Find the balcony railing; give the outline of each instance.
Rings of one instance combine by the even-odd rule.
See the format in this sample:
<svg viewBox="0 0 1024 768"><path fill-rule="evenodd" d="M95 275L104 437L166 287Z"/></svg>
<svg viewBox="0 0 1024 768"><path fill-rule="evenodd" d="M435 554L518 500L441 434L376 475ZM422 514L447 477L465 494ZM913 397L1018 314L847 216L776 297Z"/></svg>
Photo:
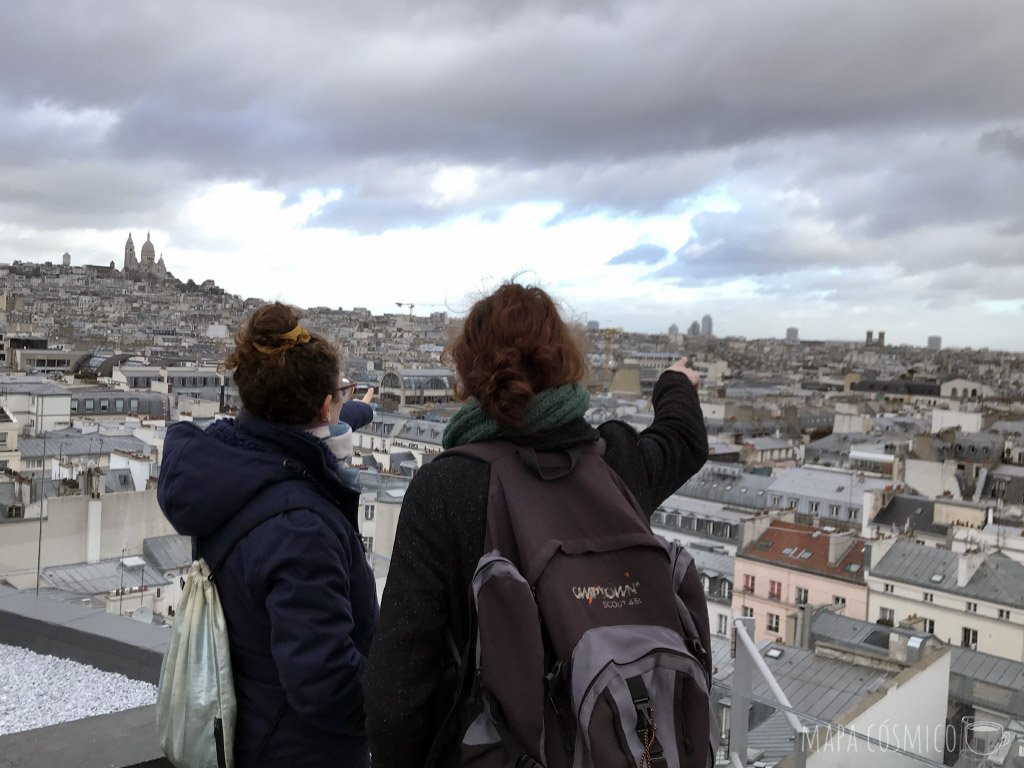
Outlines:
<svg viewBox="0 0 1024 768"><path fill-rule="evenodd" d="M752 637L754 630L754 618L742 617L735 619L735 660L731 691L731 712L729 746L729 761L736 768L746 768L746 763L750 708L752 701L753 674L755 667L766 682L777 703L784 708L786 719L796 735L793 759L793 768L805 768L808 730L792 712L790 702L757 650Z"/></svg>

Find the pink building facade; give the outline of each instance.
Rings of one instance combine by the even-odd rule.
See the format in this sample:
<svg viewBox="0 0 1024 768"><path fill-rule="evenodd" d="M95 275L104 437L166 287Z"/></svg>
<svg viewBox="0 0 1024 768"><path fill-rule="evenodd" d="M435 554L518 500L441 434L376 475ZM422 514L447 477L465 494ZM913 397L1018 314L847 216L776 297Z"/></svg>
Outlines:
<svg viewBox="0 0 1024 768"><path fill-rule="evenodd" d="M755 621L755 640L776 640L795 645L805 618L810 621L810 608L827 605L846 616L867 620L868 591L863 574L864 541L849 533L831 532L797 524L774 521L764 534L737 554L734 573L733 610L735 616L752 616Z"/></svg>

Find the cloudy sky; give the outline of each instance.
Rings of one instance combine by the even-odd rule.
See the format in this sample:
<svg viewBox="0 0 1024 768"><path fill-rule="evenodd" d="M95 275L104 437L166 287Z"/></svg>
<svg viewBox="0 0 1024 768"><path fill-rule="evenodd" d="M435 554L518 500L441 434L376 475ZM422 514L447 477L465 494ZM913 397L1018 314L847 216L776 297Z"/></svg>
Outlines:
<svg viewBox="0 0 1024 768"><path fill-rule="evenodd" d="M923 345L931 333L950 345L1024 350L1024 8L1018 0L687 1L677 0L374 0L370 2L76 2L0 4L0 262L57 260L68 249L75 264L118 262L129 230L139 248L147 231L178 278L208 279L235 293L311 305L395 311L395 302L416 303L417 311L464 310L469 297L520 271L561 297L574 316L634 330L661 330L712 314L718 335L779 336L795 325L803 338L862 338L865 329L885 330L890 341Z"/></svg>

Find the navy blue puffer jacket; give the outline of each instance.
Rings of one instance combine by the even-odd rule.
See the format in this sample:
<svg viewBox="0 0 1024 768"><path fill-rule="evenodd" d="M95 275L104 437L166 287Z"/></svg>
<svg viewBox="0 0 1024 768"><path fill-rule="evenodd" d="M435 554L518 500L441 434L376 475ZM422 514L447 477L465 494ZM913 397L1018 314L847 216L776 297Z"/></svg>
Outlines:
<svg viewBox="0 0 1024 768"><path fill-rule="evenodd" d="M368 651L379 613L375 583L364 554L357 527L358 491L345 485L334 456L323 442L299 430L272 425L243 412L237 419L220 421L204 431L186 422L168 428L158 488L158 502L177 532L193 537L211 568L240 534L244 536L214 575L228 626L238 708L235 754L239 768L255 765L330 766L362 763L366 748L362 686ZM270 513L290 508L287 512L259 521ZM265 748L255 755L266 736Z"/></svg>

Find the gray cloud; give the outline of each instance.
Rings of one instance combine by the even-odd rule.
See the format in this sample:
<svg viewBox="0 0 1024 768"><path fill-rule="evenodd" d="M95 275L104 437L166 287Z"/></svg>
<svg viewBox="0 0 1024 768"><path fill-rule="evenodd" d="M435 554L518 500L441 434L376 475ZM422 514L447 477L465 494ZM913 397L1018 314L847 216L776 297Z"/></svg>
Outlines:
<svg viewBox="0 0 1024 768"><path fill-rule="evenodd" d="M668 250L662 246L644 243L636 246L619 254L611 259L608 264L612 265L621 264L656 264L665 258L668 254Z"/></svg>
<svg viewBox="0 0 1024 768"><path fill-rule="evenodd" d="M970 4L952 0L778 2L683 4L668 0L529 0L519 3L454 3L432 0L302 4L299 8L263 1L118 6L68 0L57 14L42 4L6 4L0 11L0 222L56 233L73 227L120 228L174 223L183 201L204 183L244 180L294 199L310 187L344 192L308 224L369 234L402 227L431 227L458 216L496 217L516 202L558 203L554 224L593 214L636 217L682 214L708 196L730 197L739 211L696 216L693 237L653 278L683 285L710 286L745 276L767 295L812 288L823 300L850 301L873 293L856 268L896 265L902 275L917 276L913 295L927 303L959 285L1000 296L1014 289L974 279L985 268L1013 270L1024 260L1024 213L1018 203L1024 183L1024 106L1016 73L1024 71L1024 6L1015 0ZM462 199L438 201L431 180L445 166L471 166L477 173L476 190ZM601 257L607 263L655 264L654 251ZM182 232L174 240L185 244L200 236Z"/></svg>

